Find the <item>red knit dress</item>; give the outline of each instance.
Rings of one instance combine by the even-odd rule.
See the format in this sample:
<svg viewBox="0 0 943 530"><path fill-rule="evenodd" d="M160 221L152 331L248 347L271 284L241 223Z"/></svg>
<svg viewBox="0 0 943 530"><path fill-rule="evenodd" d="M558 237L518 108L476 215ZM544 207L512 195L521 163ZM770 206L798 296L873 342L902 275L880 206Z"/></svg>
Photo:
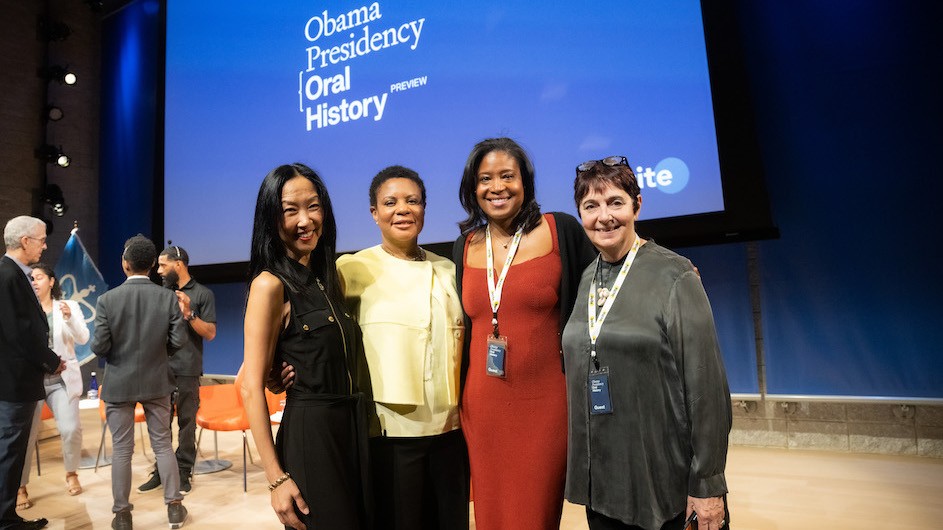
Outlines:
<svg viewBox="0 0 943 530"><path fill-rule="evenodd" d="M509 339L505 363L506 379L486 375L486 340L492 329L492 316L485 269L468 267L466 259L462 281L463 305L472 322L468 372L461 404L461 425L468 444L474 502L476 530L534 530L559 528L562 509L566 462L567 415L565 379L561 369L559 327L559 288L562 269L554 219L547 214L554 247L550 254L510 266L505 280L498 316L500 333Z"/></svg>

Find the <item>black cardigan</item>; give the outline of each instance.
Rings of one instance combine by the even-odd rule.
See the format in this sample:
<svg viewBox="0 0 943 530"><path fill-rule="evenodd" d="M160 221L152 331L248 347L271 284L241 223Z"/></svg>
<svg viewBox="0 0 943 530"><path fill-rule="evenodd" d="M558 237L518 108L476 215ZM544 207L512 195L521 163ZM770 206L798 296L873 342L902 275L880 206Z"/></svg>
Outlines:
<svg viewBox="0 0 943 530"><path fill-rule="evenodd" d="M550 212L555 222L562 267L559 291L560 309L560 319L558 333L558 345L564 328L575 303L576 294L583 271L596 257L597 252L586 236L581 224L569 214L558 212ZM453 246L452 259L456 267L456 289L461 299L464 261L464 252L467 235L461 235L455 242ZM464 314L465 331L463 353L461 367L461 384L463 389L469 363L469 352L471 337L471 323L468 315ZM561 370L563 365L562 346L560 352Z"/></svg>

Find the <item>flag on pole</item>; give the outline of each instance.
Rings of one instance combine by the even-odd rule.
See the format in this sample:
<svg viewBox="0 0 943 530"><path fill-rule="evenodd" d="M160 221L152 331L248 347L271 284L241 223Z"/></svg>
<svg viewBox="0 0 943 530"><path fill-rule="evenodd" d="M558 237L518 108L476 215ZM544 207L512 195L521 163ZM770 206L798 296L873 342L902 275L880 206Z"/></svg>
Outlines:
<svg viewBox="0 0 943 530"><path fill-rule="evenodd" d="M63 299L77 302L81 309L86 323L93 338L97 300L100 295L107 291L108 287L99 270L88 254L78 235L78 227L72 230L71 235L58 262L55 267L55 272L63 295ZM77 359L80 365L84 364L95 357L90 348L91 339L84 345L75 345Z"/></svg>

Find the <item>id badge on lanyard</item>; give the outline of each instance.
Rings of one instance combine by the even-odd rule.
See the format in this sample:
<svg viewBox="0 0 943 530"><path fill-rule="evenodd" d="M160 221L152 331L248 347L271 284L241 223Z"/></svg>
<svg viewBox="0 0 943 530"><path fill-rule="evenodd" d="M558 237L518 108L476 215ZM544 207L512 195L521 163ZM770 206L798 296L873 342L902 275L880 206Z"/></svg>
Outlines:
<svg viewBox="0 0 943 530"><path fill-rule="evenodd" d="M610 393L609 366L604 366L598 369L594 369L590 371L588 385L590 396L590 413L594 415L614 413Z"/></svg>
<svg viewBox="0 0 943 530"><path fill-rule="evenodd" d="M591 283L588 295L587 305L588 317L588 327L591 344L590 366L588 381L590 415L613 414L613 407L610 390L610 371L608 366L600 366L599 360L597 356L596 345L602 326L619 293L641 245L641 241L636 234L634 242L620 270L612 289L605 298L597 316L596 289L595 277Z"/></svg>
<svg viewBox="0 0 943 530"><path fill-rule="evenodd" d="M503 268L496 283L494 277L494 260L490 230L490 224L486 228L486 269L489 292L489 296L493 313L492 325L494 330L487 336L486 367L486 374L493 377L506 378L506 359L508 344L508 338L499 334L497 315L504 283L507 274L517 250L523 234L523 227L519 228L513 236Z"/></svg>
<svg viewBox="0 0 943 530"><path fill-rule="evenodd" d="M507 337L503 336L495 337L489 334L487 342L486 374L490 376L503 378L506 376L505 367L505 362L507 350Z"/></svg>

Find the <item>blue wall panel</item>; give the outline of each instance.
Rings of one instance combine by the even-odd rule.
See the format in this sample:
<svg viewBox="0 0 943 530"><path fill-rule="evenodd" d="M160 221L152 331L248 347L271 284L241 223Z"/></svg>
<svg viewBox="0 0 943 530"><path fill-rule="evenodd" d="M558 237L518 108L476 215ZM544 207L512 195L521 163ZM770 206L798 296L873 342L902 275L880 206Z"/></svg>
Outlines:
<svg viewBox="0 0 943 530"><path fill-rule="evenodd" d="M714 318L731 392L754 394L759 392L753 320L748 278L746 244L739 243L712 246L681 248L678 252L687 257L697 266L712 307Z"/></svg>

